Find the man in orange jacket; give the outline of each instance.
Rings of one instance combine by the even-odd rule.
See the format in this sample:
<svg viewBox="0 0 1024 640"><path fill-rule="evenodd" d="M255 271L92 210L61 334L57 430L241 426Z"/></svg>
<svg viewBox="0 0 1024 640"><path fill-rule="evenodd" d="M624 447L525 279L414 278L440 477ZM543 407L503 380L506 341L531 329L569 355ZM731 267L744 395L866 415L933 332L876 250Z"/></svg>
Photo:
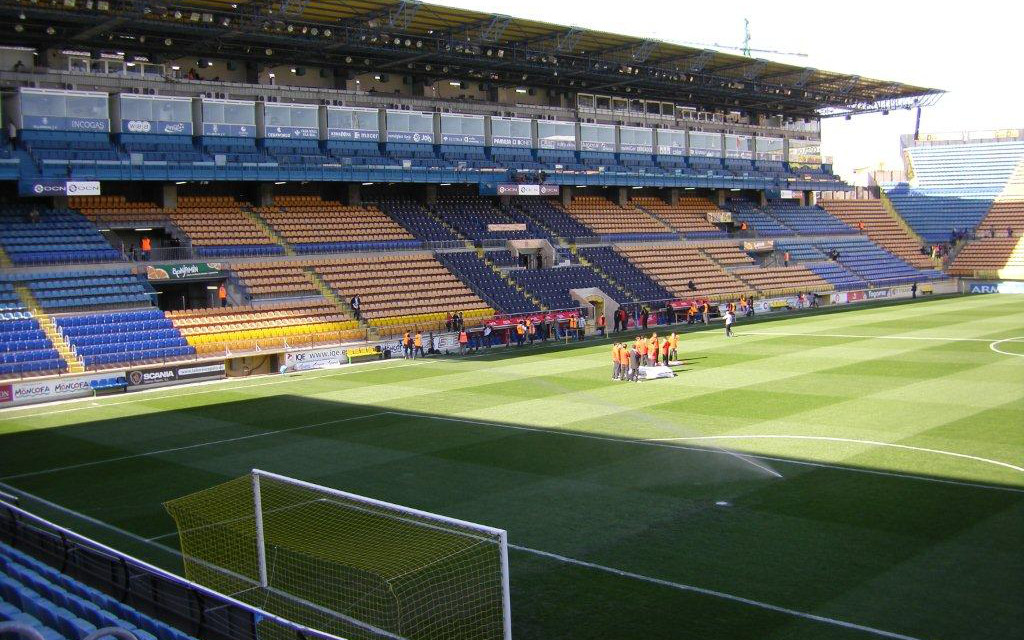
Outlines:
<svg viewBox="0 0 1024 640"><path fill-rule="evenodd" d="M653 365L657 367L659 360L660 342L655 332L651 337L649 343L648 351Z"/></svg>
<svg viewBox="0 0 1024 640"><path fill-rule="evenodd" d="M421 358L425 358L425 354L423 348L422 334L418 329L414 338L414 348L413 359L415 359L417 352Z"/></svg>
<svg viewBox="0 0 1024 640"><path fill-rule="evenodd" d="M626 344L621 344L619 352L620 380L626 381L630 380L633 372L631 370L630 363L631 357L630 350Z"/></svg>
<svg viewBox="0 0 1024 640"><path fill-rule="evenodd" d="M648 344L646 340L641 337L637 337L636 346L637 350L640 354L641 366L649 366L648 351Z"/></svg>
<svg viewBox="0 0 1024 640"><path fill-rule="evenodd" d="M620 379L621 372L620 355L623 346L617 343L612 345L612 355L613 367L612 380L616 380Z"/></svg>

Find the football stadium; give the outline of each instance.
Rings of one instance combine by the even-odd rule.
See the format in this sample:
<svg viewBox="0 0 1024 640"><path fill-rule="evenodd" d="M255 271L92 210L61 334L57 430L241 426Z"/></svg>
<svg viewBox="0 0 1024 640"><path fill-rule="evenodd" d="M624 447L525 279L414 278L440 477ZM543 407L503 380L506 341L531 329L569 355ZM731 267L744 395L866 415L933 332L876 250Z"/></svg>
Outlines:
<svg viewBox="0 0 1024 640"><path fill-rule="evenodd" d="M685 44L410 0L0 0L0 634L0 638L166 640L850 639L949 640L1020 638L1024 624L1024 162L1024 129L920 131L921 115L939 104L945 90L759 58L757 49ZM822 126L891 113L916 114L916 129L898 141L903 165L855 185L822 150Z"/></svg>

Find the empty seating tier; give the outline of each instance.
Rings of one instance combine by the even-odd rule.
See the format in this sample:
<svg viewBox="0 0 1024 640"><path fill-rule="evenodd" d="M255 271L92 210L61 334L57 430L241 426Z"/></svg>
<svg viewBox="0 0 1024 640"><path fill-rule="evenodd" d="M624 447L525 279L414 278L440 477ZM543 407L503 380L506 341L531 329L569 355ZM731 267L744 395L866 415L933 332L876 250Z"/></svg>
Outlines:
<svg viewBox="0 0 1024 640"><path fill-rule="evenodd" d="M275 303L263 305L167 312L167 316L201 357L215 356L233 352L306 347L365 339L365 330L359 328L358 323L327 300L311 301L306 300Z"/></svg>
<svg viewBox="0 0 1024 640"><path fill-rule="evenodd" d="M227 196L179 196L177 209L170 213L171 220L188 235L198 256L210 257L282 255L285 248L275 243L270 235L245 213L242 204Z"/></svg>
<svg viewBox="0 0 1024 640"><path fill-rule="evenodd" d="M386 200L376 203L379 208L411 233L417 239L428 242L458 242L458 238L444 224L430 216L426 209L416 202L411 200Z"/></svg>
<svg viewBox="0 0 1024 640"><path fill-rule="evenodd" d="M346 300L358 294L361 302L361 316L372 325L384 328L410 324L442 323L447 312L462 311L467 320L492 315L494 310L430 254L420 253L407 255L384 255L371 258L357 257L326 260L314 263L314 269L334 290Z"/></svg>
<svg viewBox="0 0 1024 640"><path fill-rule="evenodd" d="M543 304L549 310L563 310L580 308L581 302L570 295L570 289L598 288L621 304L636 302L629 295L615 287L590 268L581 266L571 266L556 268L509 271L509 276Z"/></svg>
<svg viewBox="0 0 1024 640"><path fill-rule="evenodd" d="M550 237L537 224L527 219L518 217L512 212L505 212L496 207L492 201L484 198L469 196L461 196L439 200L433 207L434 213L464 236L475 241L492 240L545 238ZM512 228L508 225L524 226L524 229Z"/></svg>
<svg viewBox="0 0 1024 640"><path fill-rule="evenodd" d="M726 233L710 222L707 216L709 212L722 212L717 206L706 198L692 197L681 197L676 205L671 205L656 197L636 197L631 202L665 222L674 230L684 234L688 238L696 239L725 237Z"/></svg>
<svg viewBox="0 0 1024 640"><path fill-rule="evenodd" d="M1024 279L1024 237L997 237L995 238L982 238L968 243L956 256L948 271L950 275L965 276L992 277L1011 279Z"/></svg>
<svg viewBox="0 0 1024 640"><path fill-rule="evenodd" d="M636 301L655 301L669 299L673 297L667 290L610 247L588 247L578 249L579 254L629 292Z"/></svg>
<svg viewBox="0 0 1024 640"><path fill-rule="evenodd" d="M127 226L134 226L158 223L164 223L168 221L167 211L153 203L128 201L124 196L80 196L69 198L71 208L78 211L93 223L104 225Z"/></svg>
<svg viewBox="0 0 1024 640"><path fill-rule="evenodd" d="M590 229L593 235L608 236L611 240L622 241L632 240L641 241L676 239L675 234L670 229L647 213L636 207L630 206L620 207L609 200L599 196L576 196L565 210L575 219Z"/></svg>
<svg viewBox="0 0 1024 640"><path fill-rule="evenodd" d="M148 310L68 316L55 319L58 330L82 361L87 370L92 370L193 359L196 352L159 309Z"/></svg>
<svg viewBox="0 0 1024 640"><path fill-rule="evenodd" d="M14 265L27 265L121 261L123 257L120 252L114 249L100 233L95 225L79 213L68 210L55 210L28 204L18 205L4 205L0 210L0 245Z"/></svg>
<svg viewBox="0 0 1024 640"><path fill-rule="evenodd" d="M857 231L829 214L826 210L816 206L801 206L797 201L784 200L771 202L761 210L768 213L787 227L802 235L834 235L853 234Z"/></svg>
<svg viewBox="0 0 1024 640"><path fill-rule="evenodd" d="M419 244L407 230L375 206L351 206L323 200L315 196L281 196L276 199L276 206L256 208L256 212L299 253L324 253L354 250L385 250L419 248Z"/></svg>
<svg viewBox="0 0 1024 640"><path fill-rule="evenodd" d="M232 266L232 270L237 276L241 284L252 299L283 297L295 297L316 295L320 294L307 272L299 265L289 262L264 262L260 263L239 263Z"/></svg>
<svg viewBox="0 0 1024 640"><path fill-rule="evenodd" d="M733 224L737 227L741 227L744 222L748 227L758 235L764 237L782 237L796 235L796 232L771 215L755 207L751 202L734 201L729 204L729 208L733 211Z"/></svg>
<svg viewBox="0 0 1024 640"><path fill-rule="evenodd" d="M68 368L67 362L62 358L35 318L28 311L7 311L0 314L0 379L54 374L67 372Z"/></svg>
<svg viewBox="0 0 1024 640"><path fill-rule="evenodd" d="M998 237L1003 236L1008 237L1021 236L1024 232L1024 199L1009 199L1007 200L996 200L992 205L988 213L979 225L977 233L978 237Z"/></svg>
<svg viewBox="0 0 1024 640"><path fill-rule="evenodd" d="M502 275L472 252L457 252L455 253L438 253L437 259L469 286L486 302L499 311L506 314L528 313L538 311L539 307L514 286ZM508 251L492 253L512 255ZM505 256L498 256L500 260ZM491 254L486 254L489 259Z"/></svg>
<svg viewBox="0 0 1024 640"><path fill-rule="evenodd" d="M863 224L863 231L874 242L915 267L922 269L928 269L934 266L928 257L921 253L921 243L913 236L891 215L887 212L881 200L875 199L865 200L824 200L820 202L822 207L854 229L859 229Z"/></svg>
<svg viewBox="0 0 1024 640"><path fill-rule="evenodd" d="M126 267L87 271L65 271L29 272L12 275L9 279L26 284L41 308L47 312L67 312L102 309L128 308L153 305L154 293L148 282L132 272Z"/></svg>
<svg viewBox="0 0 1024 640"><path fill-rule="evenodd" d="M805 292L825 292L832 291L834 287L831 283L814 272L802 266L791 266L789 267L775 267L736 269L731 272L763 295L784 295Z"/></svg>
<svg viewBox="0 0 1024 640"><path fill-rule="evenodd" d="M698 248L679 245L662 245L660 246L628 247L617 246L616 251L628 259L645 273L678 298L706 297L713 300L717 300L737 297L741 294L751 293L752 288L728 273L720 266L705 256ZM688 285L693 282L693 289Z"/></svg>
<svg viewBox="0 0 1024 640"><path fill-rule="evenodd" d="M525 197L517 197L512 200L513 207L545 228L551 230L557 235L570 240L594 235L594 231L566 213L555 200Z"/></svg>
<svg viewBox="0 0 1024 640"><path fill-rule="evenodd" d="M717 263L729 266L738 265L752 265L756 262L738 247L733 245L712 245L701 247L705 254Z"/></svg>

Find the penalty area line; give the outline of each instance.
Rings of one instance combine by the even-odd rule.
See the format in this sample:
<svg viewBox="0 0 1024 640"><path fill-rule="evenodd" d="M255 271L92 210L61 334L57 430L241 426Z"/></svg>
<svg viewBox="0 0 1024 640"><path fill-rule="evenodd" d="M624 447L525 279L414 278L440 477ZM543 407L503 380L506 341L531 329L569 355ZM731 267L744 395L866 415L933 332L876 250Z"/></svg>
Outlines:
<svg viewBox="0 0 1024 640"><path fill-rule="evenodd" d="M724 592L671 581L577 559L562 555L509 543L508 547L514 550L558 561L563 563L599 571L650 584L722 599L787 615L895 640L921 640L914 637L868 626L779 606ZM14 494L23 496L48 507L125 537L175 556L181 557L181 552L174 548L155 542L155 540L173 536L177 531L147 539L137 534L78 512L14 487L0 483L0 487Z"/></svg>

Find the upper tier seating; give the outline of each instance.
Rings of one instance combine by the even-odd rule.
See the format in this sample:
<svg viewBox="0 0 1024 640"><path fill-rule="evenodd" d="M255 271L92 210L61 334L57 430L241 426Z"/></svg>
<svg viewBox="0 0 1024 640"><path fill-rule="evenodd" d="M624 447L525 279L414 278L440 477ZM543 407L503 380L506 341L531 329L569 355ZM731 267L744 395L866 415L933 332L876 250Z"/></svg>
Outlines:
<svg viewBox="0 0 1024 640"><path fill-rule="evenodd" d="M195 350L187 344L183 336L158 309L60 317L56 319L56 326L61 334L81 359L87 370L93 370L191 359L195 357Z"/></svg>
<svg viewBox="0 0 1024 640"><path fill-rule="evenodd" d="M379 145L375 142L330 140L325 143L327 152L331 159L345 165L380 166L390 164L390 160L381 154Z"/></svg>
<svg viewBox="0 0 1024 640"><path fill-rule="evenodd" d="M110 162L123 160L124 156L115 148L107 133L56 131L24 130L19 132L19 143L40 167L45 177L67 177L69 167L72 163L105 161Z"/></svg>
<svg viewBox="0 0 1024 640"><path fill-rule="evenodd" d="M25 283L42 309L48 312L65 312L104 309L128 308L152 305L154 291L146 280L134 274L126 267L82 271L69 271L25 272L12 275L10 279Z"/></svg>
<svg viewBox="0 0 1024 640"><path fill-rule="evenodd" d="M595 232L567 214L553 199L522 197L514 197L511 205L526 216L559 236L571 240L578 238L592 236Z"/></svg>
<svg viewBox="0 0 1024 640"><path fill-rule="evenodd" d="M672 244L656 246L617 246L616 251L625 257L676 297L683 298L704 297L715 300L737 297L741 294L752 292L752 288L728 273L720 266L708 258L698 248ZM695 289L690 289L688 283L692 280Z"/></svg>
<svg viewBox="0 0 1024 640"><path fill-rule="evenodd" d="M526 298L524 294L511 285L508 281L472 252L438 253L436 258L461 280L469 285L483 300L502 313L513 314L534 312L539 310L538 306Z"/></svg>
<svg viewBox="0 0 1024 640"><path fill-rule="evenodd" d="M1024 142L1012 141L910 147L905 150L913 171L913 187L925 190L931 189L985 192L995 195L1002 190L1019 162L1024 161Z"/></svg>
<svg viewBox="0 0 1024 640"><path fill-rule="evenodd" d="M317 346L365 339L365 330L359 328L358 323L328 301L321 299L281 302L256 306L244 306L167 312L168 317L200 357L220 356L232 352Z"/></svg>
<svg viewBox="0 0 1024 640"><path fill-rule="evenodd" d="M313 262L314 269L337 293L347 300L358 294L361 302L361 316L371 324L386 330L390 327L407 324L443 324L445 313L463 311L469 325L469 319L493 315L494 310L431 255L427 253L415 254L340 258Z"/></svg>
<svg viewBox="0 0 1024 640"><path fill-rule="evenodd" d="M130 134L122 133L118 139L127 154L141 154L144 162L189 163L208 161L212 159L195 149L191 135Z"/></svg>
<svg viewBox="0 0 1024 640"><path fill-rule="evenodd" d="M569 290L583 288L598 288L621 304L634 302L630 296L616 288L590 268L581 266L524 270L512 270L508 275L537 299L549 310L558 310L575 309L581 306L580 302L571 297Z"/></svg>
<svg viewBox="0 0 1024 640"><path fill-rule="evenodd" d="M100 628L118 627L129 631L139 640L194 640L191 636L163 622L143 614L120 600L74 579L49 565L5 543L0 543L0 621L22 623L34 629L46 640L82 640Z"/></svg>
<svg viewBox="0 0 1024 640"><path fill-rule="evenodd" d="M8 313L21 311L25 309L25 305L17 293L12 283L4 280L0 280L0 317Z"/></svg>
<svg viewBox="0 0 1024 640"><path fill-rule="evenodd" d="M742 265L752 265L756 262L750 256L735 245L710 245L701 247L705 254L717 263L729 266Z"/></svg>
<svg viewBox="0 0 1024 640"><path fill-rule="evenodd" d="M63 373L69 370L66 361L61 357L34 317L28 311L7 311L0 314L0 379ZM0 283L1 288L7 283Z"/></svg>
<svg viewBox="0 0 1024 640"><path fill-rule="evenodd" d="M934 268L930 259L921 253L919 241L907 232L885 209L881 200L875 199L865 200L823 200L819 204L833 215L842 220L852 228L857 229L859 222L863 224L865 232L872 241L916 267L922 269Z"/></svg>
<svg viewBox="0 0 1024 640"><path fill-rule="evenodd" d="M797 202L784 200L771 202L767 207L761 209L770 214L786 226L803 235L831 235L854 234L858 232L834 217L825 210L816 206L802 206Z"/></svg>
<svg viewBox="0 0 1024 640"><path fill-rule="evenodd" d="M410 200L385 200L375 204L384 212L399 223L419 240L430 242L458 242L458 238L440 222L432 217L420 204Z"/></svg>
<svg viewBox="0 0 1024 640"><path fill-rule="evenodd" d="M297 264L289 262L266 262L264 263L237 263L232 266L232 270L252 299L287 297L316 296L320 294L307 273Z"/></svg>
<svg viewBox="0 0 1024 640"><path fill-rule="evenodd" d="M421 243L417 242L409 232L375 206L352 206L323 200L316 196L279 196L276 200L276 206L256 208L256 212L299 253L328 253L355 250L392 250L418 248Z"/></svg>
<svg viewBox="0 0 1024 640"><path fill-rule="evenodd" d="M123 259L122 255L110 245L100 233L94 224L80 214L69 210L53 210L30 204L4 205L0 210L0 245L13 263L17 265L119 261Z"/></svg>
<svg viewBox="0 0 1024 640"><path fill-rule="evenodd" d="M251 218L243 210L243 205L230 196L179 196L177 209L170 213L171 220L190 237L193 247L199 256L210 257L282 255L285 249L277 243Z"/></svg>
<svg viewBox="0 0 1024 640"><path fill-rule="evenodd" d="M599 196L576 196L566 209L567 213L591 230L593 235L599 235L614 241L648 241L676 239L676 233L640 209L632 206L620 207L609 200Z"/></svg>
<svg viewBox="0 0 1024 640"><path fill-rule="evenodd" d="M680 197L677 205L673 206L656 197L635 197L631 202L665 222L674 230L684 234L686 238L701 239L726 237L726 233L707 220L707 213L721 211L716 205L706 198L694 197Z"/></svg>
<svg viewBox="0 0 1024 640"><path fill-rule="evenodd" d="M489 240L547 238L548 234L533 222L518 219L500 210L488 199L470 196L460 196L440 199L433 208L435 214L467 238L478 241ZM508 230L500 231L487 229L491 224L526 224L527 230Z"/></svg>
<svg viewBox="0 0 1024 640"><path fill-rule="evenodd" d="M128 201L124 196L110 195L102 196L81 196L69 198L70 207L78 211L91 221L99 224L117 226L135 226L166 223L168 219L167 211L153 203Z"/></svg>
<svg viewBox="0 0 1024 640"><path fill-rule="evenodd" d="M802 292L825 292L832 291L834 287L831 283L813 271L803 266L777 267L735 269L731 273L736 276L755 289L762 295L784 295Z"/></svg>
<svg viewBox="0 0 1024 640"><path fill-rule="evenodd" d="M728 207L734 212L733 219L733 224L739 228L744 221L758 235L764 237L781 237L797 235L795 231L791 229L769 214L755 207L753 203L735 200L729 202Z"/></svg>
<svg viewBox="0 0 1024 640"><path fill-rule="evenodd" d="M964 276L992 277L1010 279L1024 279L1024 239L1019 236L1013 237L980 238L967 244L956 256L948 270L949 275Z"/></svg>
<svg viewBox="0 0 1024 640"><path fill-rule="evenodd" d="M269 161L269 157L257 147L255 138L228 137L201 137L200 142L203 151L207 154L213 156L216 161L218 156L223 155L226 164L260 163Z"/></svg>
<svg viewBox="0 0 1024 640"><path fill-rule="evenodd" d="M579 254L621 286L625 287L634 299L638 301L657 301L669 299L673 297L667 290L610 247L587 247L578 249Z"/></svg>

